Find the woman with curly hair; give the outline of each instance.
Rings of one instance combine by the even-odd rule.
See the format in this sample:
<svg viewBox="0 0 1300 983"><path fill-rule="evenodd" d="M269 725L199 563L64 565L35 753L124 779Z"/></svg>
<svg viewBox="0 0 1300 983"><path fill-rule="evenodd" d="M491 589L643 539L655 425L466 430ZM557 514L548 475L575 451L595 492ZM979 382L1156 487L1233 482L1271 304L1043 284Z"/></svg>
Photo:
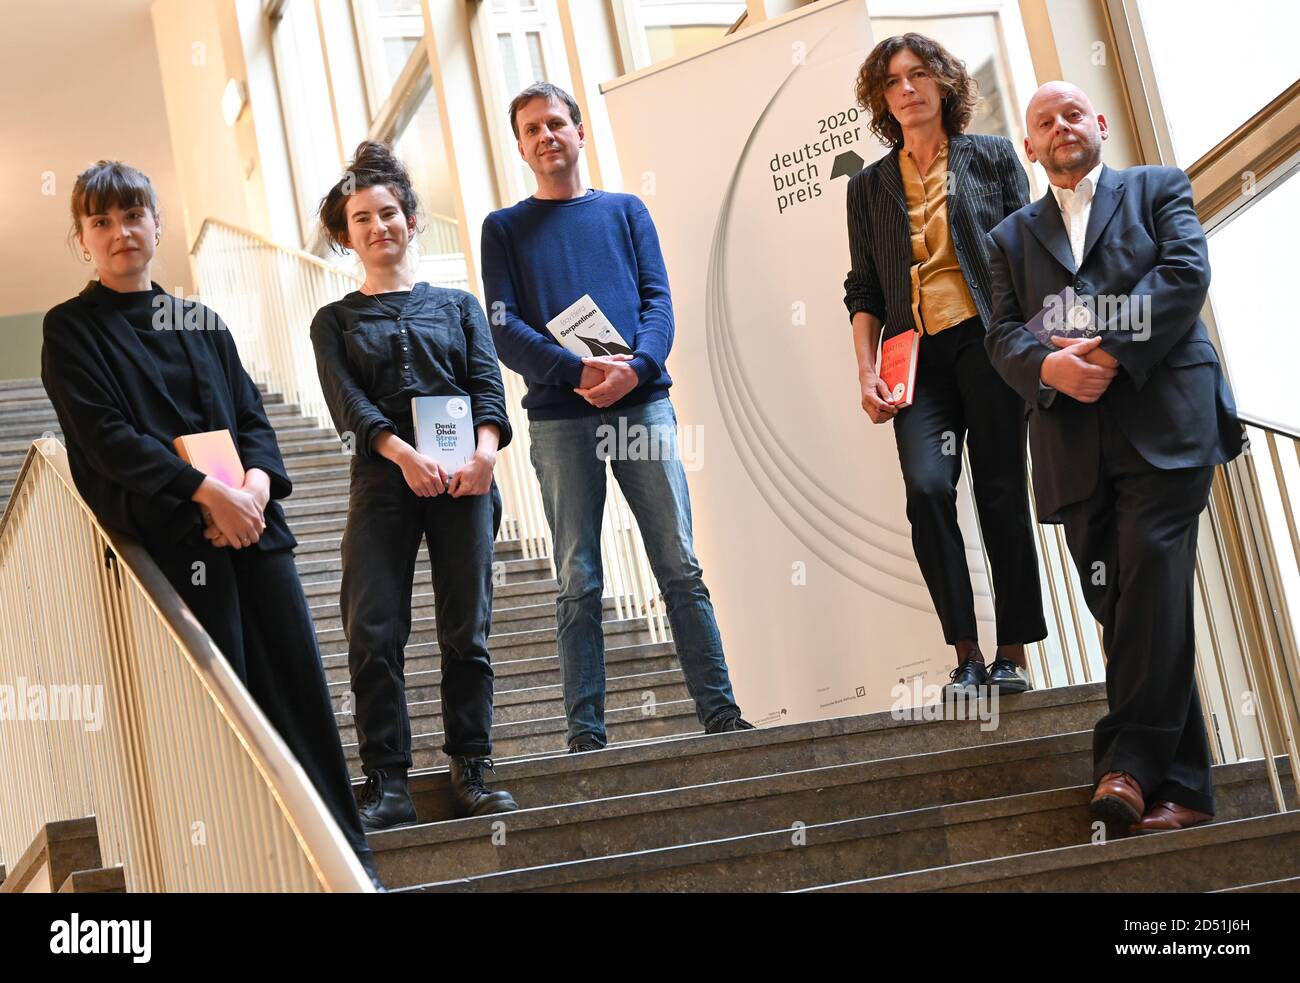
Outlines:
<svg viewBox="0 0 1300 983"><path fill-rule="evenodd" d="M861 405L874 424L893 420L915 555L937 611L946 640L957 651L950 689L969 691L992 685L1004 693L1030 689L1023 645L1046 637L1026 483L1024 404L992 367L983 344L993 304L984 237L1004 218L1028 203L1028 181L1009 139L965 133L979 96L965 65L930 37L910 33L880 41L860 67L856 85L857 102L869 113L871 131L893 149L851 179L847 192L851 269L845 281L845 302L851 319L861 387ZM955 504L963 444L968 438L976 506L994 583L998 651L988 667L979 648L972 588ZM878 343L906 331L917 331L919 348L913 402L900 408L876 370Z"/></svg>

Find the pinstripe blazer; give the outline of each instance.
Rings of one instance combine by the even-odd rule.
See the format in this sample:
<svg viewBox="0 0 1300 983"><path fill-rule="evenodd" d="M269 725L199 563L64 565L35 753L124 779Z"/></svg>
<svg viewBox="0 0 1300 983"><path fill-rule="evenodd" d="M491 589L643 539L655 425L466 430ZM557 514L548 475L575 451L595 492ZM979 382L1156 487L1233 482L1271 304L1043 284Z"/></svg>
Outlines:
<svg viewBox="0 0 1300 983"><path fill-rule="evenodd" d="M905 330L916 330L912 309L910 268L913 264L910 220L898 162L902 144L852 177L846 190L851 267L845 281L845 302L850 318L861 310L882 320L885 339ZM958 133L949 137L949 168L954 178L947 204L950 232L961 269L984 326L991 324L994 303L986 249L986 234L1006 217L1030 202L1028 181L1010 141L1006 137Z"/></svg>

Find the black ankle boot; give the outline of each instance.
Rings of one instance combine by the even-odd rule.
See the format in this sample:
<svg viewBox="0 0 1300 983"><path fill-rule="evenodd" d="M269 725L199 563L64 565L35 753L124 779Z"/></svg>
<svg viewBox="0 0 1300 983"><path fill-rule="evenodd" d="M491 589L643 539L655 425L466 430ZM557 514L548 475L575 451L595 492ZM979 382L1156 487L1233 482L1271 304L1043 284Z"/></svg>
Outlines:
<svg viewBox="0 0 1300 983"><path fill-rule="evenodd" d="M376 769L367 773L367 782L362 794L359 809L363 829L368 833L415 823L417 819L416 812L410 796L405 772L388 772L382 769Z"/></svg>
<svg viewBox="0 0 1300 983"><path fill-rule="evenodd" d="M484 780L484 769L494 770L491 759L484 757L450 756L450 777L454 809L458 818L501 813L517 810L519 807L508 791L489 789Z"/></svg>

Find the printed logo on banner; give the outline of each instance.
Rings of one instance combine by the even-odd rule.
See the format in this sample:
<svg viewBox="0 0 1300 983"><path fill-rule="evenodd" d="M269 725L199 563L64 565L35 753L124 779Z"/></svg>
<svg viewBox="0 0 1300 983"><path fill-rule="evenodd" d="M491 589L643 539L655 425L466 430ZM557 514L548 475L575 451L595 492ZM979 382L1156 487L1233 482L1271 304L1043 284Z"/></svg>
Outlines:
<svg viewBox="0 0 1300 983"><path fill-rule="evenodd" d="M855 151L843 149L862 140L862 125L859 120L860 112L856 106L843 111L834 112L810 122L809 130L816 133L798 145L774 151L769 161L775 205L779 214L783 214L789 209L822 196L822 181L844 176L851 177L863 168L865 162Z"/></svg>

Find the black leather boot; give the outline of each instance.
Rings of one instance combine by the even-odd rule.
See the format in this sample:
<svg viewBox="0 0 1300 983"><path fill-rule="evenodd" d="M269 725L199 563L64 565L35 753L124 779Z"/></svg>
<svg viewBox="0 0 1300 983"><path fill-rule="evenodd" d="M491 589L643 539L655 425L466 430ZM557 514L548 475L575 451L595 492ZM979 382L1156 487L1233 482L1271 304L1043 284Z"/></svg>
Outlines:
<svg viewBox="0 0 1300 983"><path fill-rule="evenodd" d="M484 757L450 756L450 777L454 809L458 818L502 813L516 810L520 808L508 791L489 789L484 780L484 770L494 770L491 759Z"/></svg>
<svg viewBox="0 0 1300 983"><path fill-rule="evenodd" d="M417 819L416 812L410 796L405 772L388 772L382 769L376 769L367 773L367 782L362 794L359 809L363 829L368 833L415 823Z"/></svg>

